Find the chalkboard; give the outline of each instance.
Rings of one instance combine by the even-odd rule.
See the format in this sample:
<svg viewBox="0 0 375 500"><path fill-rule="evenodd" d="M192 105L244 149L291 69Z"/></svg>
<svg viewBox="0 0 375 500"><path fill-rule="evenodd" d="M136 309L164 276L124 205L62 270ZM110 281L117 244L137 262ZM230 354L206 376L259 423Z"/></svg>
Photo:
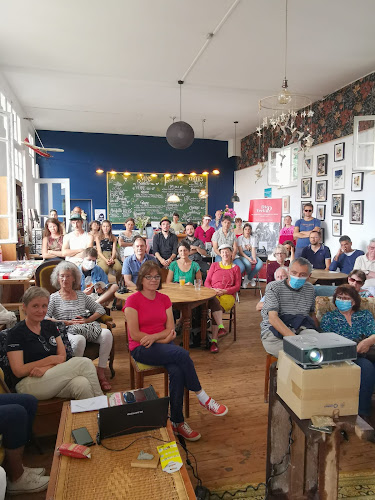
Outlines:
<svg viewBox="0 0 375 500"><path fill-rule="evenodd" d="M111 174L107 172L107 198L108 218L115 224L123 224L126 218L140 216L149 216L151 220L159 220L166 215L170 217L175 210L180 214L180 221L200 221L202 217L207 211L207 200L198 198L199 192L203 189L207 190L207 177L199 175L179 177L173 174L166 178L160 173L156 177L149 174L141 174L132 173L127 176L122 173ZM167 197L172 194L177 194L181 201L177 203L167 202Z"/></svg>

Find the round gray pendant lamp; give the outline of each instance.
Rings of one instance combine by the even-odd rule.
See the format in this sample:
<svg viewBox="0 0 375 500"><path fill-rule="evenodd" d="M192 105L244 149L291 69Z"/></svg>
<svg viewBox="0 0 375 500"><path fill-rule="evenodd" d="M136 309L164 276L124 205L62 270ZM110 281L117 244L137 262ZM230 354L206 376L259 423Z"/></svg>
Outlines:
<svg viewBox="0 0 375 500"><path fill-rule="evenodd" d="M180 121L175 122L170 125L167 130L166 134L166 138L169 145L176 149L186 149L191 146L194 140L194 131L192 127L187 123L181 120L181 91L184 81L179 79L178 83L180 86Z"/></svg>
<svg viewBox="0 0 375 500"><path fill-rule="evenodd" d="M234 175L234 192L231 198L231 202L240 202L240 199L237 193L236 188L236 178ZM235 158L237 157L236 152L236 127L238 123L238 121L235 121L234 124L234 133L235 131L234 140L234 154Z"/></svg>

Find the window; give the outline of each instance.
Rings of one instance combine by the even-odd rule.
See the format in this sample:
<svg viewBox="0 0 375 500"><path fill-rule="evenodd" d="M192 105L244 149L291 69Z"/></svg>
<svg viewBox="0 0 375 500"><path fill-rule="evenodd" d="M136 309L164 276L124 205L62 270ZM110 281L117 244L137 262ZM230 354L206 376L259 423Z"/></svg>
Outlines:
<svg viewBox="0 0 375 500"><path fill-rule="evenodd" d="M36 177L36 170L35 155L35 151L32 149L31 148L27 148L28 150L31 166L32 177L35 179ZM30 144L34 145L34 139L32 135L30 134L28 134L28 139Z"/></svg>
<svg viewBox="0 0 375 500"><path fill-rule="evenodd" d="M14 158L15 148L11 146L14 144L11 122L12 117L10 112L0 111L0 189L1 193L0 200L0 243L13 243L17 241L16 222L16 214L14 168ZM9 105L6 101L2 100L8 110ZM18 161L19 164L19 157L17 153Z"/></svg>
<svg viewBox="0 0 375 500"><path fill-rule="evenodd" d="M358 116L354 117L354 141L353 170L373 170L375 167L375 115L371 115L367 116Z"/></svg>
<svg viewBox="0 0 375 500"><path fill-rule="evenodd" d="M298 152L300 148L299 142L290 146L282 148L269 148L268 153L268 185L272 186L287 187L297 185L298 175Z"/></svg>

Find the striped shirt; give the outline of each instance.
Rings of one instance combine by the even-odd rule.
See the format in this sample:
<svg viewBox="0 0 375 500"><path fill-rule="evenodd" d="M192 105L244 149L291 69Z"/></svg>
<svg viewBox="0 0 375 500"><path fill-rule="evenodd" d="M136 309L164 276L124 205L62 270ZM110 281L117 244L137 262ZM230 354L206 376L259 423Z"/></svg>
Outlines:
<svg viewBox="0 0 375 500"><path fill-rule="evenodd" d="M59 292L51 293L47 313L47 317L59 320L71 320L79 316L85 315L87 310L92 314L96 313L105 314L105 310L101 305L97 303L89 296L88 296L81 291L76 291L77 299L73 300L63 300Z"/></svg>
<svg viewBox="0 0 375 500"><path fill-rule="evenodd" d="M283 281L274 281L268 284L266 288L265 299L261 313L263 320L261 323L261 336L262 338L268 334L271 325L268 318L268 313L271 311L277 311L279 315L283 314L304 315L309 315L309 313L314 312L315 304L315 291L313 285L307 281L299 290L294 290L287 284L287 280Z"/></svg>

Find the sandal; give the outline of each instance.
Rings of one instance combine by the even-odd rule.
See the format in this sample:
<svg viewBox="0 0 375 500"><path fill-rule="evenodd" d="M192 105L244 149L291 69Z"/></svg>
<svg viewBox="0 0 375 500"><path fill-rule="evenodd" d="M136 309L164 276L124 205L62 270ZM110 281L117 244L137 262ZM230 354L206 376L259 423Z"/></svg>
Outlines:
<svg viewBox="0 0 375 500"><path fill-rule="evenodd" d="M111 385L107 379L105 378L98 378L100 385L103 392L107 392L111 390Z"/></svg>

